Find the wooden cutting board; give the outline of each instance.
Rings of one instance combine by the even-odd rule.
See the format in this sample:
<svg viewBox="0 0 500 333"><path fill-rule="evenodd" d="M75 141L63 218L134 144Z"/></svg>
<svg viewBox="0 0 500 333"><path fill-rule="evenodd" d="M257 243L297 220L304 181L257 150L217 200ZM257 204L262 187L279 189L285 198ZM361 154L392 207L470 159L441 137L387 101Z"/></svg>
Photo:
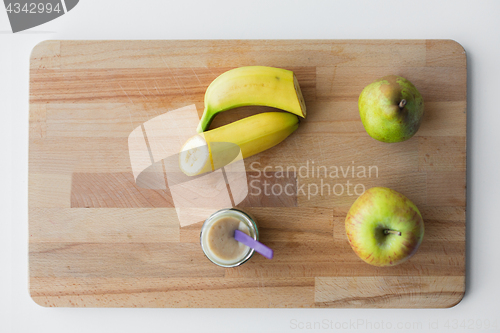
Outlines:
<svg viewBox="0 0 500 333"><path fill-rule="evenodd" d="M462 46L450 40L232 40L204 41L46 41L36 46L31 55L30 85L29 178L29 289L34 301L45 306L94 307L308 307L402 308L451 307L462 299L465 289L466 149L466 56ZM199 244L200 222L180 229L169 188L157 190L137 187L133 178L127 144L128 134L143 123L169 111L193 104L201 115L205 90L212 80L228 69L248 65L264 65L291 69L296 73L308 108L308 115L296 132L276 147L245 160L245 165L262 184L267 178L271 184L295 183L297 196L252 194L240 204L258 218L262 241L276 251L273 261L257 255L240 267L225 269L214 265L204 257ZM361 190L373 186L388 186L404 194L419 207L425 222L425 238L417 254L405 263L391 268L377 268L364 263L351 250L344 231L344 217ZM367 135L359 118L357 99L363 87L380 77L389 74L401 75L412 81L423 95L425 103L425 118L419 132L411 140L393 144L378 142ZM248 107L220 114L212 126L218 126L255 113L269 110L265 108ZM278 176L280 170L291 166L307 171ZM326 189L323 194L314 194L314 189Z"/></svg>

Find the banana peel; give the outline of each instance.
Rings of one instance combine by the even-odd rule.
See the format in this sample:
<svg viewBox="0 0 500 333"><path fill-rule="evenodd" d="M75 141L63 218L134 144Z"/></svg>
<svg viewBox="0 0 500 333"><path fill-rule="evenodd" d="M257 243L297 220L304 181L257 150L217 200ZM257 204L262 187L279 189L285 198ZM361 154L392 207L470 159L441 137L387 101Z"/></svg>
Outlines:
<svg viewBox="0 0 500 333"><path fill-rule="evenodd" d="M250 105L255 105L272 107L292 113L302 118L306 118L306 108L304 100L299 84L295 75L292 71L279 68L264 66L247 66L233 69L226 72L217 77L209 86L206 91L204 101L205 106L204 111L197 128L198 133L206 131L214 118L218 113L238 107Z"/></svg>

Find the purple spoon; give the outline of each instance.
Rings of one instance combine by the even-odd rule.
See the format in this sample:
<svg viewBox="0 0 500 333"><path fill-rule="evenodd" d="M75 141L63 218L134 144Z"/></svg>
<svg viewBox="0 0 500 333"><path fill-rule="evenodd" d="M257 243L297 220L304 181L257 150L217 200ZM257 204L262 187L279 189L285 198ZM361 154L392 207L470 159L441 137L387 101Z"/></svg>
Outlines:
<svg viewBox="0 0 500 333"><path fill-rule="evenodd" d="M234 238L239 242L240 242L255 250L257 252L269 259L273 259L273 250L261 243L255 240L251 237L239 230L235 230Z"/></svg>

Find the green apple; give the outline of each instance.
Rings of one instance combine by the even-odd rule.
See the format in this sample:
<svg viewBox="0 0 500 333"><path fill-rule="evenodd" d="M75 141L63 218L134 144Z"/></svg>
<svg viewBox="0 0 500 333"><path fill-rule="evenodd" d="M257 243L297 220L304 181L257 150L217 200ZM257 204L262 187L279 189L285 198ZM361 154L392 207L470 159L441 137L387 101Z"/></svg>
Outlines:
<svg viewBox="0 0 500 333"><path fill-rule="evenodd" d="M381 78L365 87L359 97L358 104L361 120L367 133L373 138L385 142L399 142L404 141L412 137L419 129L422 119L424 111L424 105L422 96L411 82L401 76L390 75Z"/></svg>
<svg viewBox="0 0 500 333"><path fill-rule="evenodd" d="M409 259L417 250L423 240L424 230L424 225L422 217L417 207L405 196L391 189L383 187L372 187L359 196L350 209L345 220L345 226L348 240L355 253L364 261L369 264L380 267L397 265Z"/></svg>

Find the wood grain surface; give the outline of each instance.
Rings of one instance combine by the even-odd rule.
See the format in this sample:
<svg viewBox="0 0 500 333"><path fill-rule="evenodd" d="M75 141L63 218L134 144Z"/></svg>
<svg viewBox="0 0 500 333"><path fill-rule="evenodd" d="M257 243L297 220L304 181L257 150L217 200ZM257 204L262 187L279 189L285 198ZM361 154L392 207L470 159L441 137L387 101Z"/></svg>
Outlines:
<svg viewBox="0 0 500 333"><path fill-rule="evenodd" d="M273 307L437 308L455 306L465 293L466 140L467 76L465 50L451 40L208 40L204 41L46 41L36 46L32 52L30 74L29 186L29 290L35 302L44 306L89 307ZM239 205L256 216L262 241L276 251L273 261L257 255L240 267L224 269L211 263L202 253L199 242L201 222L180 228L169 189L145 189L135 184L126 141L130 133L145 122L167 112L193 104L201 116L205 90L212 80L231 68L250 65L266 65L294 70L303 92L309 114L297 131L277 146L245 160L249 180L256 180L247 198ZM425 239L415 256L403 264L387 269L364 264L350 249L344 229L344 218L350 206L363 190L373 186L388 186L406 195L419 207L425 222ZM414 83L425 100L425 117L419 132L408 141L392 144L381 143L367 136L359 118L357 99L364 86L389 73L404 76ZM212 128L269 109L262 107L242 107L217 116ZM296 195L253 193L258 189L263 190L264 180L272 184L292 184ZM285 178L279 173L289 167Z"/></svg>

